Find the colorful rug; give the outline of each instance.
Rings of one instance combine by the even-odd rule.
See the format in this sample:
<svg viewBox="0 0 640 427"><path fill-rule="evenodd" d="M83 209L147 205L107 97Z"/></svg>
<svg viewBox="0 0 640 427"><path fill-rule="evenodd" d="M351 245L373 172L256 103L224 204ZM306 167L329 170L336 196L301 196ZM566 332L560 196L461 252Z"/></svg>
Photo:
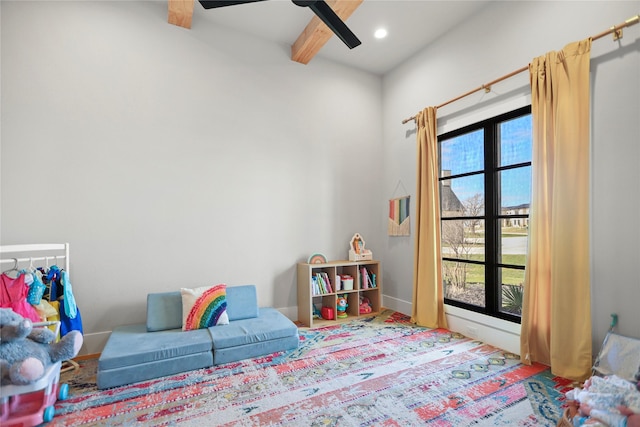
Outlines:
<svg viewBox="0 0 640 427"><path fill-rule="evenodd" d="M56 404L56 415L50 425L61 426L96 425L211 426L411 426L423 425L444 426L554 426L560 417L563 392L570 387L570 381L552 376L544 365L521 365L517 356L488 345L445 330L421 328L410 325L406 316L388 311L378 316L324 328L300 330L301 340L299 349L102 391L95 389L95 360L83 361L80 371L63 374L62 380L71 386L70 398Z"/></svg>

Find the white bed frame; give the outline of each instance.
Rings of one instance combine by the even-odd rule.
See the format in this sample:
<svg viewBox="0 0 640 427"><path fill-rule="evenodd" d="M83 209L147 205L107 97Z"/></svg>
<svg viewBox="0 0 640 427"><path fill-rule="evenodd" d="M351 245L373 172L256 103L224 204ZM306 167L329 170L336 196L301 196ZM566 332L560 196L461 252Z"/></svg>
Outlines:
<svg viewBox="0 0 640 427"><path fill-rule="evenodd" d="M8 245L0 246L0 265L3 272L8 269L4 264L12 264L19 269L21 263L30 263L44 261L47 267L50 261L54 262L51 264L58 264L60 260L64 260L64 268L70 275L69 243L59 243L57 244L36 244Z"/></svg>

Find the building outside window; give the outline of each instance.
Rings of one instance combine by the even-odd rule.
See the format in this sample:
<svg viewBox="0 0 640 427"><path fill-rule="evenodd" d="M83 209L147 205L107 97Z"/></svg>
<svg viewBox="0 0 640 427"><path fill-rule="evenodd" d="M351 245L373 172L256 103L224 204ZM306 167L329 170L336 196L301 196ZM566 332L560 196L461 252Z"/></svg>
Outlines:
<svg viewBox="0 0 640 427"><path fill-rule="evenodd" d="M445 303L503 319L519 322L521 317L525 262L528 238L529 210L531 195L531 148L532 134L530 106L439 136L442 258Z"/></svg>

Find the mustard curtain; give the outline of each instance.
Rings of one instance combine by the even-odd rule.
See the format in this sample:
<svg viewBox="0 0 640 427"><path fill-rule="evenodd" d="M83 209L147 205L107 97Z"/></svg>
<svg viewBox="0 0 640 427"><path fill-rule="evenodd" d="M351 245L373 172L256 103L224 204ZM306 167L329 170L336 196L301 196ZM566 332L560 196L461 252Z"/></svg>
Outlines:
<svg viewBox="0 0 640 427"><path fill-rule="evenodd" d="M415 230L415 236L412 321L418 325L432 328L447 327L446 316L445 318L441 262L440 229L440 202L438 174L438 151L437 142L436 107L427 107L416 116L417 130L417 196Z"/></svg>
<svg viewBox="0 0 640 427"><path fill-rule="evenodd" d="M532 94L533 144L532 163L532 198L530 208L530 230L528 254L526 265L521 333L521 356L523 363L538 362L548 365L555 375L580 381L590 376L592 361L589 237L589 119L590 97L589 68L591 39L568 44L562 51L549 53L534 59L530 65L530 78Z"/></svg>

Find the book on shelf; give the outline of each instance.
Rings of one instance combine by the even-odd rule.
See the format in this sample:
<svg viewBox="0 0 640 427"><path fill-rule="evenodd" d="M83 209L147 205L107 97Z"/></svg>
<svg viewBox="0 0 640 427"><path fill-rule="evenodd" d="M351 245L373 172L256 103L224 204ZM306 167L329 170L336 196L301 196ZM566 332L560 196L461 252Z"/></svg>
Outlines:
<svg viewBox="0 0 640 427"><path fill-rule="evenodd" d="M368 280L369 276L368 275L367 270L365 267L361 267L360 272L360 277L361 281L360 286L361 284L361 289L367 289L369 288L369 284Z"/></svg>
<svg viewBox="0 0 640 427"><path fill-rule="evenodd" d="M365 289L376 288L376 275L373 273L367 270L365 267L361 267L360 275L361 281L361 289Z"/></svg>
<svg viewBox="0 0 640 427"><path fill-rule="evenodd" d="M324 272L319 272L312 276L312 280L313 294L316 295L321 295L333 293L333 288L330 281L328 274Z"/></svg>
<svg viewBox="0 0 640 427"><path fill-rule="evenodd" d="M323 273L319 273L322 281L323 282L326 293L333 293L333 289L328 275L326 272L321 272Z"/></svg>
<svg viewBox="0 0 640 427"><path fill-rule="evenodd" d="M316 281L318 282L318 286L320 289L320 294L326 294L327 292L327 288L324 287L324 282L322 279L322 275L321 277L320 273L316 273Z"/></svg>
<svg viewBox="0 0 640 427"><path fill-rule="evenodd" d="M333 293L334 292L333 285L332 285L328 275L327 273L323 273L326 280L326 281L328 287L329 293Z"/></svg>

